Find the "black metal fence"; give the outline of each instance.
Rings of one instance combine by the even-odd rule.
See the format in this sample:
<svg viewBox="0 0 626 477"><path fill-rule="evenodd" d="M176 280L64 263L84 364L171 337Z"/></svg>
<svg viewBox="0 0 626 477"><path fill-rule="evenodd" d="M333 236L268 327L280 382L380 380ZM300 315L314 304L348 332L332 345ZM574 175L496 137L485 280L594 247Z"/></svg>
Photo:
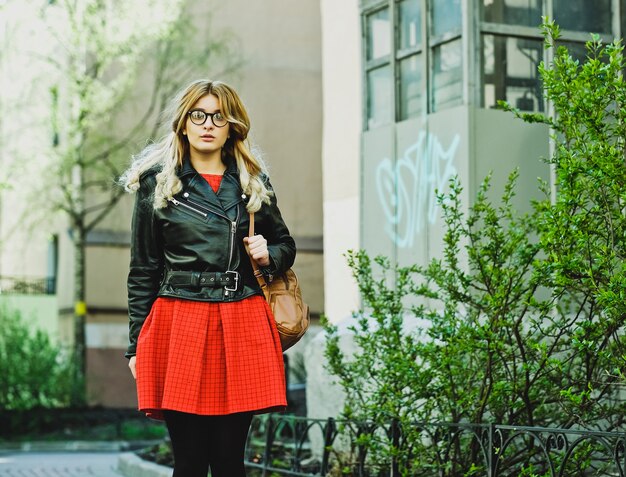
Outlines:
<svg viewBox="0 0 626 477"><path fill-rule="evenodd" d="M626 432L603 432L583 430L512 426L488 424L415 424L410 430L402 431L396 421L384 428L337 421L333 419L318 420L288 415L270 414L254 418L246 453L246 462L250 476L272 477L281 475L298 477L327 476L378 477L401 476L401 469L410 469L408 475L416 477L519 477L608 477L613 476L626 477ZM359 444L363 438L375 435L382 437L381 441L405 451L383 463ZM411 432L411 440L406 438Z"/></svg>
<svg viewBox="0 0 626 477"><path fill-rule="evenodd" d="M38 408L23 410L12 410L0 409L0 441L57 440L130 440L135 439L139 441L159 438L166 434L165 425L149 420L135 409L87 408ZM162 428L161 432L149 429L157 426Z"/></svg>
<svg viewBox="0 0 626 477"><path fill-rule="evenodd" d="M5 294L56 294L56 278L54 277L35 278L27 277L18 277L0 276L0 293Z"/></svg>

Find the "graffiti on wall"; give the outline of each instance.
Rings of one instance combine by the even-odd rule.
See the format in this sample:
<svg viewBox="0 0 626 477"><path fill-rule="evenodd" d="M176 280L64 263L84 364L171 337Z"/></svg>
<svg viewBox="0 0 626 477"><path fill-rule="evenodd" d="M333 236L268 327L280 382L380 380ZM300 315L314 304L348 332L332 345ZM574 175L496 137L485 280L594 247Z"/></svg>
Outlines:
<svg viewBox="0 0 626 477"><path fill-rule="evenodd" d="M443 191L449 181L457 172L454 161L461 137L456 134L446 149L433 133L421 131L417 141L405 150L403 156L394 162L388 158L382 159L376 170L376 186L379 200L386 218L385 231L399 248L412 247L415 239L429 224L435 223L438 215L438 205L436 199L436 191Z"/></svg>

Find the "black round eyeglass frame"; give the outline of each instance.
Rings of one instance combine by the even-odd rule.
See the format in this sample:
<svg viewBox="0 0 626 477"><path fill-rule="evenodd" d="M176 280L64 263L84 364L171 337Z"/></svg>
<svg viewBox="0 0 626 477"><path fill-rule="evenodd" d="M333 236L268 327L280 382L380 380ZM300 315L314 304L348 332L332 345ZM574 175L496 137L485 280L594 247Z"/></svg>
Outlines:
<svg viewBox="0 0 626 477"><path fill-rule="evenodd" d="M213 113L208 113L200 109L195 109L188 112L188 115L193 124L198 125L203 125L209 117L214 126L219 128L224 127L228 123L227 119L223 118L220 111ZM205 117L199 122L193 119L193 113L200 113ZM217 115L221 116L221 120L217 120L217 124L215 117Z"/></svg>

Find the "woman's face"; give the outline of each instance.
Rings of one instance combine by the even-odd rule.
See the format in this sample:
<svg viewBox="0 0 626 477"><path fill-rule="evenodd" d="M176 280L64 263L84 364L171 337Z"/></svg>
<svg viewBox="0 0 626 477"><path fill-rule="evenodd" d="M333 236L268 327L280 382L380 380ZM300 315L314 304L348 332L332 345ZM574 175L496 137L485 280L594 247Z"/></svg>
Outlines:
<svg viewBox="0 0 626 477"><path fill-rule="evenodd" d="M221 150L228 138L230 126L221 114L220 103L219 99L213 94L208 94L199 99L192 107L187 115L186 123L183 132L187 136L190 147L190 154L194 157L203 157L208 158L215 155L221 156Z"/></svg>

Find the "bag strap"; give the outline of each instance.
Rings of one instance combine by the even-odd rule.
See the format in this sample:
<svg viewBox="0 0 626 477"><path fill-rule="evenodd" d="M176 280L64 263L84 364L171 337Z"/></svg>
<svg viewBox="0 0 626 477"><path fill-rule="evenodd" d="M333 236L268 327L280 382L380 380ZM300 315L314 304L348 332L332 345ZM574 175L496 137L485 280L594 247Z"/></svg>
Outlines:
<svg viewBox="0 0 626 477"><path fill-rule="evenodd" d="M248 248L246 245L246 251L248 254L253 270L254 275L260 287L264 294L266 294L267 283L255 260L251 256ZM249 213L249 226L248 237L254 237L254 213Z"/></svg>

